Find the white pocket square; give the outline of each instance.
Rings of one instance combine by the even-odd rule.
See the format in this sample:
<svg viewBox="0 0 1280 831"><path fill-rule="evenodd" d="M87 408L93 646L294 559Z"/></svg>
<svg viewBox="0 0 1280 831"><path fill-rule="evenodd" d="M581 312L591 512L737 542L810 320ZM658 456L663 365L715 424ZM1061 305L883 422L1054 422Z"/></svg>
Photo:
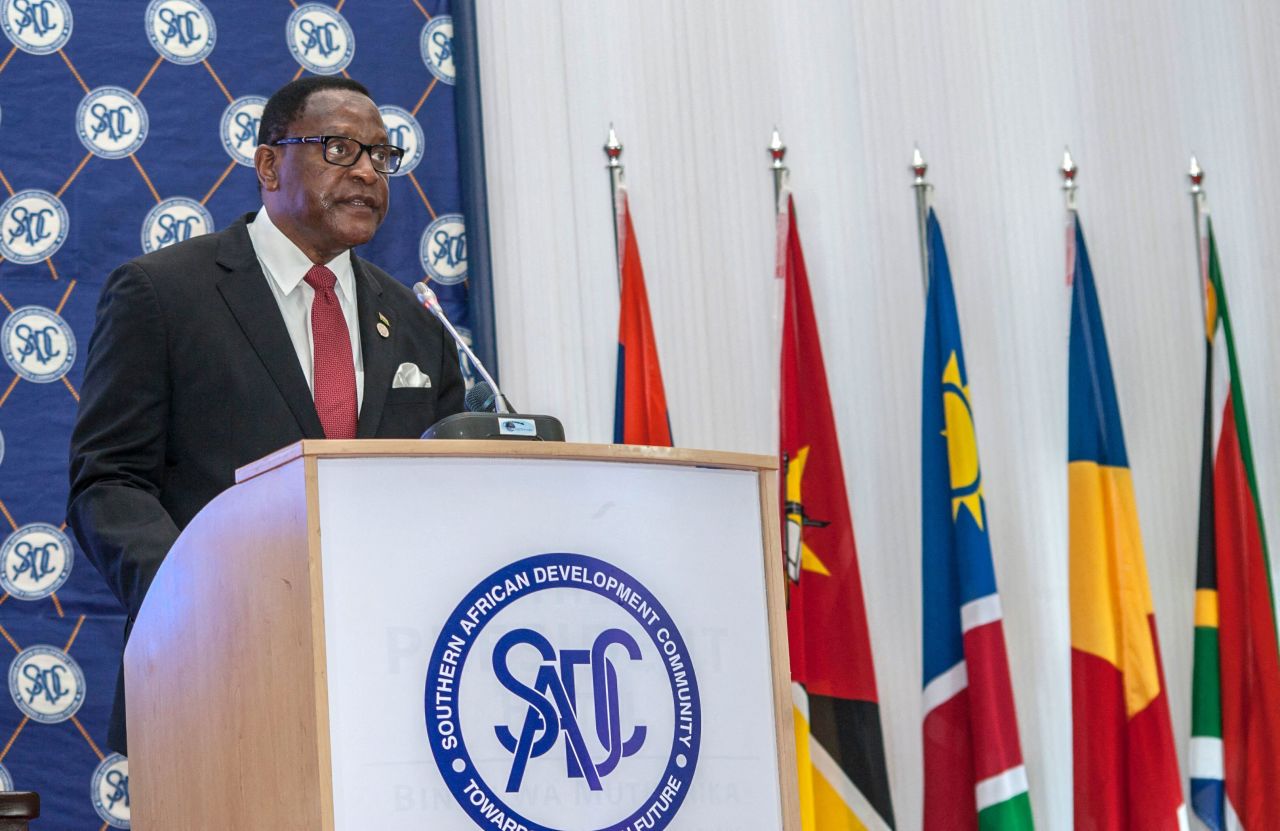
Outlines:
<svg viewBox="0 0 1280 831"><path fill-rule="evenodd" d="M428 388L432 386L430 376L422 372L416 364L410 362L406 362L399 365L393 380L392 388Z"/></svg>

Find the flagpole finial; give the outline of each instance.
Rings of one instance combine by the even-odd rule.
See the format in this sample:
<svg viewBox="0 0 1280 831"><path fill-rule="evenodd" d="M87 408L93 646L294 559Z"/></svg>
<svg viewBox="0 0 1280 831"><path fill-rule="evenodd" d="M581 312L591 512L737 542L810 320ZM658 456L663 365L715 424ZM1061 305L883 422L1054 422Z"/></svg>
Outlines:
<svg viewBox="0 0 1280 831"><path fill-rule="evenodd" d="M773 178L775 202L775 210L781 211L783 207L781 200L789 173L788 169L784 163L787 149L783 143L778 129L775 124L767 150L771 159L770 166Z"/></svg>
<svg viewBox="0 0 1280 831"><path fill-rule="evenodd" d="M603 149L606 154L608 160L607 167L612 168L617 168L621 167L620 158L623 150L623 146L620 142L611 123L609 127L607 139Z"/></svg>
<svg viewBox="0 0 1280 831"><path fill-rule="evenodd" d="M779 170L784 168L784 161L787 150L781 139L780 134L776 126L773 129L770 142L767 149L771 158L771 168L775 170Z"/></svg>
<svg viewBox="0 0 1280 831"><path fill-rule="evenodd" d="M925 176L928 169L928 164L924 159L917 143L914 148L911 168L915 176L913 186L918 187L926 185Z"/></svg>
<svg viewBox="0 0 1280 831"><path fill-rule="evenodd" d="M1063 149L1064 151L1062 163L1060 167L1060 172L1064 180L1063 189L1069 191L1076 189L1077 185L1075 179L1079 169L1075 163L1068 147Z"/></svg>
<svg viewBox="0 0 1280 831"><path fill-rule="evenodd" d="M1190 166L1188 174L1191 185L1190 191L1193 195L1197 195L1203 192L1202 184L1205 177L1205 173L1199 164L1195 155L1193 154L1190 159Z"/></svg>
<svg viewBox="0 0 1280 831"><path fill-rule="evenodd" d="M1078 185L1076 181L1078 169L1068 147L1064 147L1063 159L1059 171L1063 180L1062 188L1065 192L1068 210L1075 210L1075 196Z"/></svg>
<svg viewBox="0 0 1280 831"><path fill-rule="evenodd" d="M918 241L922 278L925 292L927 297L929 286L929 257L927 241L927 222L929 211L928 191L932 188L925 179L928 167L917 143L913 150L912 160L910 168L914 176L913 187L915 194Z"/></svg>

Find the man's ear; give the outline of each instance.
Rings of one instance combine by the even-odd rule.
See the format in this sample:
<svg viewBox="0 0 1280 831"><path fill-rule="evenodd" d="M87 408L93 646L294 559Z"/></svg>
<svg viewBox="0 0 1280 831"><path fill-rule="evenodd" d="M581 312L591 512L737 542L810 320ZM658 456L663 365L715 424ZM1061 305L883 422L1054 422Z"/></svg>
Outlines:
<svg viewBox="0 0 1280 831"><path fill-rule="evenodd" d="M267 191L274 191L279 188L278 169L279 155L276 148L265 145L260 145L255 149L254 160L254 165L261 189Z"/></svg>

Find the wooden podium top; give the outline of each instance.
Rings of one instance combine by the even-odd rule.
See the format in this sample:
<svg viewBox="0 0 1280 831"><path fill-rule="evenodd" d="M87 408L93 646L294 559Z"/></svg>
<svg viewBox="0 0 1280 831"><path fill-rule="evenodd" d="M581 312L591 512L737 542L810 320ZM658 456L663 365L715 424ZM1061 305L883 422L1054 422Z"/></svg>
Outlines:
<svg viewBox="0 0 1280 831"><path fill-rule="evenodd" d="M495 456L514 458L619 461L756 470L777 470L777 457L758 454L630 445L499 440L438 440L402 439L322 440L301 440L236 470L236 482L241 483L299 458L307 457L318 458L399 456L437 456L460 457Z"/></svg>

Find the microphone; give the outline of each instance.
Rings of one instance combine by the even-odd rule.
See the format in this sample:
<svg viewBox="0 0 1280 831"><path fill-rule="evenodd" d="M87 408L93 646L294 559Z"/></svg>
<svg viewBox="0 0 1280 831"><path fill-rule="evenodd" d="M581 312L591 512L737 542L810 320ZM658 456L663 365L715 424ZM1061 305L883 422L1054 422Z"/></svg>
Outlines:
<svg viewBox="0 0 1280 831"><path fill-rule="evenodd" d="M427 308L444 326L458 346L462 348L471 362L491 388L496 395L496 405L501 406L503 412L509 413L513 412L499 388L496 382L469 346L446 317L435 293L424 283L420 281L413 286L413 291L419 302Z"/></svg>
<svg viewBox="0 0 1280 831"><path fill-rule="evenodd" d="M444 326L484 379L468 390L464 398L465 411L447 417L434 424L421 437L425 439L514 439L552 441L565 441L564 429L558 419L545 415L521 415L516 413L498 387L496 382L446 317L434 292L421 281L412 287L416 297Z"/></svg>
<svg viewBox="0 0 1280 831"><path fill-rule="evenodd" d="M464 399L464 409L468 412L496 412L496 397L491 386L484 380L471 387L466 393Z"/></svg>

